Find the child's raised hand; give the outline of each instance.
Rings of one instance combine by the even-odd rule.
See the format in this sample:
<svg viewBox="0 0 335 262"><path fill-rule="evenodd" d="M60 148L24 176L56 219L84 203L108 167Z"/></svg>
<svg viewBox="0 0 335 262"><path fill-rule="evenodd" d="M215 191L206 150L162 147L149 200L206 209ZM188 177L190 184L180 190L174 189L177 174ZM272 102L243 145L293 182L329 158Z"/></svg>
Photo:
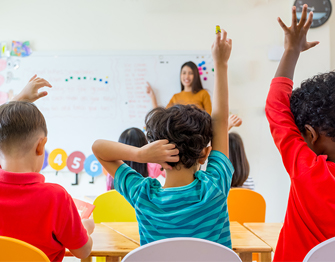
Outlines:
<svg viewBox="0 0 335 262"><path fill-rule="evenodd" d="M242 119L239 117L235 115L230 115L228 121L228 130L229 130L233 127L239 127L242 123Z"/></svg>
<svg viewBox="0 0 335 262"><path fill-rule="evenodd" d="M140 148L139 162L146 163L157 163L161 165L164 169L172 169L171 166L166 163L167 162L178 162L179 160L179 151L175 146L174 144L170 144L168 140L164 139L165 140L158 140L149 144L146 145Z"/></svg>
<svg viewBox="0 0 335 262"><path fill-rule="evenodd" d="M308 7L306 3L303 7L302 14L300 21L297 24L297 18L296 9L295 5L292 9L292 24L288 28L278 16L278 21L280 25L283 29L285 34L285 50L294 50L298 52L302 52L307 50L315 46L320 43L317 41L307 42L306 36L308 31L309 30L313 20L313 12L310 12L307 20L307 11Z"/></svg>
<svg viewBox="0 0 335 262"><path fill-rule="evenodd" d="M47 86L48 87L52 87L49 82L42 78L38 78L35 74L30 80L26 86L24 88L13 100L18 101L24 101L33 102L47 95L47 92L45 91L39 93L38 90L43 87Z"/></svg>
<svg viewBox="0 0 335 262"><path fill-rule="evenodd" d="M232 40L227 38L227 32L223 29L221 33L220 29L216 34L216 38L213 44L211 49L214 62L217 66L222 64L223 65L227 64L228 61L231 53L232 47Z"/></svg>

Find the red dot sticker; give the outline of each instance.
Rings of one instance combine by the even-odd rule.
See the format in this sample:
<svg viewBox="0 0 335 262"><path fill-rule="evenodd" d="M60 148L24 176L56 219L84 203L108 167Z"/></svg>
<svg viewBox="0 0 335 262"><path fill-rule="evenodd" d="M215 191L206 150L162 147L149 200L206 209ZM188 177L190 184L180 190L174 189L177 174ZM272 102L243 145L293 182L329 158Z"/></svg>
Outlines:
<svg viewBox="0 0 335 262"><path fill-rule="evenodd" d="M74 173L78 173L82 171L84 167L84 163L86 158L84 154L83 153L79 151L74 151L76 152L71 153L68 158L67 161L67 166L70 171Z"/></svg>

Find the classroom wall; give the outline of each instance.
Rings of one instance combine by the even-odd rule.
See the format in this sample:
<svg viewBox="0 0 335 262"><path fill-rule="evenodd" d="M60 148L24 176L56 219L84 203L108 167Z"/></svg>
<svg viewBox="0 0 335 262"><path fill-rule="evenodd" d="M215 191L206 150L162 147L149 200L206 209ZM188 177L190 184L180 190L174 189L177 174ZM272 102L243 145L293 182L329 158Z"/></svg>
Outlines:
<svg viewBox="0 0 335 262"><path fill-rule="evenodd" d="M268 51L275 46L283 46L283 34L276 20L279 15L285 22L290 23L290 11L293 1L289 0L167 0L97 0L93 1L83 0L60 0L56 1L42 0L17 0L14 7L10 0L2 3L0 20L1 30L1 41L22 40L30 40L33 49L38 51L63 50L101 51L106 50L208 50L213 42L215 25L219 24L228 31L228 36L233 39L233 50L230 62L229 75L231 112L243 116L243 125L234 131L239 132L244 140L253 178L256 184L256 190L264 196L267 203L266 222L276 222L283 221L286 207L289 188L289 178L282 164L280 156L273 143L264 112L265 101L270 82L279 63L268 60ZM321 41L320 46L302 55L295 77L296 87L301 80L320 72L330 70L335 64L334 34L335 23L334 14L332 20L320 28L309 31L309 39ZM69 185L74 181L74 175L60 172L56 177L54 173L46 174L47 180L60 183L75 197L86 195L96 195L105 190L105 177L101 176L97 178L94 185L89 184L89 176L81 176L81 188Z"/></svg>

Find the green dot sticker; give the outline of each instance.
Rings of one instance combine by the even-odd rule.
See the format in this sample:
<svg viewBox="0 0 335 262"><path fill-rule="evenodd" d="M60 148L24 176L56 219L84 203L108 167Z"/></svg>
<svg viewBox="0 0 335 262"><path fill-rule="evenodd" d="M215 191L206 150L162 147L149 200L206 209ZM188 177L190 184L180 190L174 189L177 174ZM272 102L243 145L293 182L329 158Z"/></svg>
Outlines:
<svg viewBox="0 0 335 262"><path fill-rule="evenodd" d="M71 79L73 79L72 75L70 78Z"/></svg>
<svg viewBox="0 0 335 262"><path fill-rule="evenodd" d="M65 81L68 81L68 79L65 79Z"/></svg>
<svg viewBox="0 0 335 262"><path fill-rule="evenodd" d="M93 78L94 81L96 81L96 78Z"/></svg>
<svg viewBox="0 0 335 262"><path fill-rule="evenodd" d="M82 78L85 80L86 80L86 77Z"/></svg>
<svg viewBox="0 0 335 262"><path fill-rule="evenodd" d="M214 72L214 68L212 68L213 73Z"/></svg>

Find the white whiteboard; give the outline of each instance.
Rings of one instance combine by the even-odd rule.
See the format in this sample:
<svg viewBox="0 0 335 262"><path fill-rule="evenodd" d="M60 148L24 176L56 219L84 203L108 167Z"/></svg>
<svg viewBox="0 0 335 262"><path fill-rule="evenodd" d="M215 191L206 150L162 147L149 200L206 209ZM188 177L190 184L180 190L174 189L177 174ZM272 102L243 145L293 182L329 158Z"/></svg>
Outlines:
<svg viewBox="0 0 335 262"><path fill-rule="evenodd" d="M46 120L49 134L46 149L49 153L56 148L63 148L69 156L73 151L81 151L87 156L92 154L91 147L94 141L99 138L117 141L120 135L126 128L133 127L144 128L144 117L152 109L150 97L146 93L146 81L150 82L156 94L159 105L166 106L173 94L180 92L180 66L187 61L192 61L197 64L202 63L202 73L201 77L204 88L211 94L213 87L213 62L209 51L179 52L162 52L158 51L149 53L140 52L126 53L92 54L79 53L75 54L65 53L60 54L35 52L32 56L25 58L11 58L7 61L7 66L0 73L5 81L0 87L1 97L5 97L12 93L17 94L34 74L44 78L50 82L53 88L48 90L48 96L39 100L35 103L44 115ZM66 166L63 171L68 171Z"/></svg>

